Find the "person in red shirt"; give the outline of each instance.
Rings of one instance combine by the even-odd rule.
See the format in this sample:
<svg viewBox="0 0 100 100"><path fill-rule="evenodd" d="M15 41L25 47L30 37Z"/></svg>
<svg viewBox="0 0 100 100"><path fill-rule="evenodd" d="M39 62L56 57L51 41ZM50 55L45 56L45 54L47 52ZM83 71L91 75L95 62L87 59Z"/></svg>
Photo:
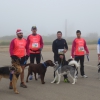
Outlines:
<svg viewBox="0 0 100 100"><path fill-rule="evenodd" d="M23 33L21 29L19 29L16 31L17 37L18 38L15 38L11 41L9 51L11 58L14 60L18 59L22 67L22 72L20 76L21 80L20 86L24 88L28 88L27 87L24 82L24 70L26 62L28 59L28 55L29 55L28 51L26 47L26 43L27 43L26 39L23 38ZM14 88L12 86L12 73L10 76L10 82L9 89L10 89Z"/></svg>
<svg viewBox="0 0 100 100"><path fill-rule="evenodd" d="M81 39L81 31L79 30L76 31L77 38L75 38L72 45L72 49L71 54L72 58L74 58L78 63L80 60L80 66L81 64L80 68L81 76L85 78L87 78L86 74L85 76L84 67L84 57L85 53L87 56L89 53L89 51L87 47L86 42L82 37ZM76 77L77 79L78 72L77 70L77 74ZM85 52L86 50L86 54Z"/></svg>
<svg viewBox="0 0 100 100"><path fill-rule="evenodd" d="M34 26L31 28L32 34L29 35L27 39L27 47L29 51L30 59L30 63L34 63L35 58L36 58L36 62L37 64L40 63L41 59L41 51L43 48L43 40L41 35L37 34L37 28L38 27ZM30 80L32 80L32 73L30 76ZM40 77L40 76L39 75L39 77Z"/></svg>

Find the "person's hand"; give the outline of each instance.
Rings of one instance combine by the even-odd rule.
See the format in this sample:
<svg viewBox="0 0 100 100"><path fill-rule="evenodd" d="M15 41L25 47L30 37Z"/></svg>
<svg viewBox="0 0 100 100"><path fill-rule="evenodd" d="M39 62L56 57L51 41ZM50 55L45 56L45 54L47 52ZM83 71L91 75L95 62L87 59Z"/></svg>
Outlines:
<svg viewBox="0 0 100 100"><path fill-rule="evenodd" d="M66 53L67 51L67 49L63 49L65 50L62 52Z"/></svg>
<svg viewBox="0 0 100 100"><path fill-rule="evenodd" d="M62 55L60 55L60 58L63 59L65 57Z"/></svg>
<svg viewBox="0 0 100 100"><path fill-rule="evenodd" d="M27 55L25 56L26 60L28 60L29 56Z"/></svg>
<svg viewBox="0 0 100 100"><path fill-rule="evenodd" d="M85 55L89 55L89 53L87 51Z"/></svg>
<svg viewBox="0 0 100 100"><path fill-rule="evenodd" d="M15 60L19 58L15 55L11 55L11 57L14 61Z"/></svg>
<svg viewBox="0 0 100 100"><path fill-rule="evenodd" d="M70 56L72 57L70 58L74 60L74 57Z"/></svg>

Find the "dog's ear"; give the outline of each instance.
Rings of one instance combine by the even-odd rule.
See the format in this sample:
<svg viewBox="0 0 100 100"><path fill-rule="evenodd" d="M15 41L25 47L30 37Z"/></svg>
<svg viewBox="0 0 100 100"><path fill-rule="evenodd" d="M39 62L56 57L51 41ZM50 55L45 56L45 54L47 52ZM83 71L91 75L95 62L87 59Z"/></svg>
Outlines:
<svg viewBox="0 0 100 100"><path fill-rule="evenodd" d="M53 61L49 60L48 61L48 62L50 66L54 66L54 65Z"/></svg>

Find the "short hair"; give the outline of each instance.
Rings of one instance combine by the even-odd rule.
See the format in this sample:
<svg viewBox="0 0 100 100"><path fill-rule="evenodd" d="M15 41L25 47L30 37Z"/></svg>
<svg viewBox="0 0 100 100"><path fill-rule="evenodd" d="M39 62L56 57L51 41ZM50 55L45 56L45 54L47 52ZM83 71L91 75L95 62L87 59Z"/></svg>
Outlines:
<svg viewBox="0 0 100 100"><path fill-rule="evenodd" d="M59 33L63 34L62 33L61 31L58 31L57 34Z"/></svg>
<svg viewBox="0 0 100 100"><path fill-rule="evenodd" d="M80 33L81 35L81 31L79 30L77 30L76 33Z"/></svg>

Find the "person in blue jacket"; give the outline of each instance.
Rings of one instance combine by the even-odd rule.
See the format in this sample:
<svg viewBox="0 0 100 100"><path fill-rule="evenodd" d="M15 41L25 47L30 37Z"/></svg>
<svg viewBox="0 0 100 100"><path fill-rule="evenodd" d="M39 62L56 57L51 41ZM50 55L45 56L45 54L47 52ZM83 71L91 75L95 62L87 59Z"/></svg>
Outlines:
<svg viewBox="0 0 100 100"><path fill-rule="evenodd" d="M98 39L97 48L98 60L100 63L100 38Z"/></svg>

